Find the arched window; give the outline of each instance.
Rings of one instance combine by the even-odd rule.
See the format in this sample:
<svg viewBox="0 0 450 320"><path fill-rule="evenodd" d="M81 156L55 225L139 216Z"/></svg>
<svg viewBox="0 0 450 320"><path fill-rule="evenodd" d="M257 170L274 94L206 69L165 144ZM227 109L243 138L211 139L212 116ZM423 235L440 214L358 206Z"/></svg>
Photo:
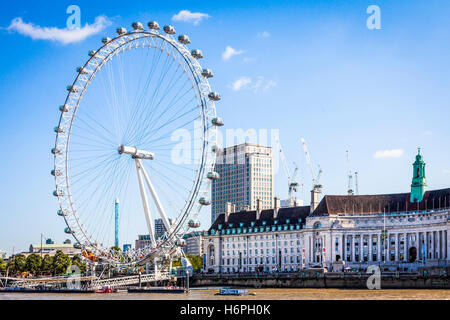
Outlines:
<svg viewBox="0 0 450 320"><path fill-rule="evenodd" d="M321 228L321 223L320 222L316 222L313 227L314 229L318 229Z"/></svg>
<svg viewBox="0 0 450 320"><path fill-rule="evenodd" d="M420 168L417 168L417 177L421 176L420 175Z"/></svg>

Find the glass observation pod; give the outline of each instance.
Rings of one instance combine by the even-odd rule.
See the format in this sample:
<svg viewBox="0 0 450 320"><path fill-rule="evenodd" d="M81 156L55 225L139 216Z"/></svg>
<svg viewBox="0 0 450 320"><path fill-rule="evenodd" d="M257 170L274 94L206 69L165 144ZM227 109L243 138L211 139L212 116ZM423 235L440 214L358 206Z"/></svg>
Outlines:
<svg viewBox="0 0 450 320"><path fill-rule="evenodd" d="M178 37L178 41L183 44L186 45L191 43L190 38L186 35L181 35Z"/></svg>
<svg viewBox="0 0 450 320"><path fill-rule="evenodd" d="M52 154L56 155L60 155L62 154L61 150L57 149L58 148L53 148L51 151Z"/></svg>
<svg viewBox="0 0 450 320"><path fill-rule="evenodd" d="M62 175L61 171L59 170L52 170L51 173L52 176L58 177Z"/></svg>
<svg viewBox="0 0 450 320"><path fill-rule="evenodd" d="M74 246L75 249L82 249L82 248L81 244L77 243L75 243Z"/></svg>
<svg viewBox="0 0 450 320"><path fill-rule="evenodd" d="M126 29L122 27L123 28L118 28L116 31L118 35L122 35L127 33L127 30Z"/></svg>
<svg viewBox="0 0 450 320"><path fill-rule="evenodd" d="M85 68L81 67L79 67L76 69L77 73L82 74L84 75L88 73L88 72Z"/></svg>
<svg viewBox="0 0 450 320"><path fill-rule="evenodd" d="M192 56L196 59L202 59L203 57L202 51L198 49L194 50L191 53Z"/></svg>
<svg viewBox="0 0 450 320"><path fill-rule="evenodd" d="M67 85L67 89L66 87L67 91L68 91L72 93L74 93L78 92L78 88L74 87L73 85L69 85L68 87Z"/></svg>
<svg viewBox="0 0 450 320"><path fill-rule="evenodd" d="M139 22L135 22L132 24L132 28L136 31L143 31L144 29L143 25L141 25L143 24Z"/></svg>
<svg viewBox="0 0 450 320"><path fill-rule="evenodd" d="M209 79L209 78L213 78L214 76L213 72L211 71L213 70L208 69L204 69L202 72L202 76Z"/></svg>
<svg viewBox="0 0 450 320"><path fill-rule="evenodd" d="M65 130L62 128L58 126L59 127L55 127L54 130L55 133L65 133Z"/></svg>
<svg viewBox="0 0 450 320"><path fill-rule="evenodd" d="M199 200L199 203L204 206L209 206L211 203L207 198L203 197L202 196Z"/></svg>
<svg viewBox="0 0 450 320"><path fill-rule="evenodd" d="M220 95L216 92L211 92L208 96L211 101L220 101L221 99Z"/></svg>
<svg viewBox="0 0 450 320"><path fill-rule="evenodd" d="M220 177L219 173L215 172L210 172L207 174L207 178L210 180L216 180L220 179Z"/></svg>
<svg viewBox="0 0 450 320"><path fill-rule="evenodd" d="M179 247L186 246L186 241L183 239L177 239L175 243L177 247L178 246Z"/></svg>
<svg viewBox="0 0 450 320"><path fill-rule="evenodd" d="M69 112L70 110L68 106L67 105L64 105L60 106L59 110L64 113Z"/></svg>
<svg viewBox="0 0 450 320"><path fill-rule="evenodd" d="M61 217L65 217L69 215L67 211L59 210L57 211L57 215Z"/></svg>
<svg viewBox="0 0 450 320"><path fill-rule="evenodd" d="M88 53L88 55L91 57L93 57L98 53L94 50L90 50Z"/></svg>
<svg viewBox="0 0 450 320"><path fill-rule="evenodd" d="M213 118L212 120L212 124L215 126L220 127L224 126L224 123L222 119L220 118Z"/></svg>
<svg viewBox="0 0 450 320"><path fill-rule="evenodd" d="M217 153L221 150L219 146L215 145L214 144L211 148L211 150L213 153Z"/></svg>
<svg viewBox="0 0 450 320"><path fill-rule="evenodd" d="M148 27L152 30L160 30L160 26L159 26L158 22L154 21L152 21L148 23Z"/></svg>
<svg viewBox="0 0 450 320"><path fill-rule="evenodd" d="M174 27L169 25L170 26L166 26L163 28L164 32L170 35L174 35L176 32L175 28Z"/></svg>
<svg viewBox="0 0 450 320"><path fill-rule="evenodd" d="M54 196L56 197L60 197L64 196L64 192L61 190L55 190L53 193Z"/></svg>
<svg viewBox="0 0 450 320"><path fill-rule="evenodd" d="M200 228L201 224L199 221L195 220L191 220L188 222L188 226L191 228Z"/></svg>
<svg viewBox="0 0 450 320"><path fill-rule="evenodd" d="M69 228L65 228L64 231L66 234L74 234L74 231Z"/></svg>
<svg viewBox="0 0 450 320"><path fill-rule="evenodd" d="M111 38L107 37L106 37L102 39L102 43L106 45L107 44L111 41Z"/></svg>

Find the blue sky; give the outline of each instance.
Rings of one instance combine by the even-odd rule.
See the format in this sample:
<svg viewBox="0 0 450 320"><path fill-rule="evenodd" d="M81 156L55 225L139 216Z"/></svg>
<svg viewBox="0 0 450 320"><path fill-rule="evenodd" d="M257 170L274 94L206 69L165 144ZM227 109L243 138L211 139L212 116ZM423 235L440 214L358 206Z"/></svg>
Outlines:
<svg viewBox="0 0 450 320"><path fill-rule="evenodd" d="M11 252L13 247L18 251L27 249L29 244L39 242L40 233L57 241L65 240L63 221L56 217L57 203L51 194L55 184L49 173L52 167L51 149L54 142L53 128L58 122L58 107L65 100L65 88L75 77L74 68L85 62L89 50L99 47L101 37L114 34L115 27L124 26L129 28L132 22L158 20L162 25L173 24L179 33L189 34L194 47L202 48L205 58L202 65L212 68L216 76L210 83L223 97L217 107L228 128L259 129L278 129L288 162L296 161L300 166L304 191L298 195L308 203L311 181L299 140L303 137L308 141L314 164L320 164L324 171L322 179L325 194L343 194L346 190L346 150L350 150L352 170L359 172L360 194L408 192L411 181L411 166L419 145L427 163L427 177L430 190L450 186L450 158L448 121L450 117L449 62L450 25L447 18L450 4L445 1L221 1L209 2L175 1L165 2L131 1L59 1L20 2L3 4L0 14L0 37L3 44L0 54L0 143L2 147L1 168L0 250ZM21 17L24 22L44 27L66 28L66 7L76 3L81 9L82 25L94 23L96 17L105 16L112 23L99 33L79 42L67 44L45 40L37 40L6 29L14 18ZM381 30L368 30L366 8L374 3L381 8ZM210 15L196 25L191 22L172 21L172 17L182 10ZM276 177L275 192L284 199L287 195L286 178L281 170ZM403 149L400 157L374 158L376 151ZM224 60L223 54L228 46L241 53ZM205 211L206 222L210 213Z"/></svg>

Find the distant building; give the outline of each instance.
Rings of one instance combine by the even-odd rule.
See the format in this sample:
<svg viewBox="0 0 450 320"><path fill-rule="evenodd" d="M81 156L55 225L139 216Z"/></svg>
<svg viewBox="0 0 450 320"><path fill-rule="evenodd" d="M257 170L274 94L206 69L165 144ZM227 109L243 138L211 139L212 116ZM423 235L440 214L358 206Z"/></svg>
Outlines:
<svg viewBox="0 0 450 320"><path fill-rule="evenodd" d="M73 244L69 244L65 243L66 244L34 244L30 245L29 252L27 253L22 253L25 255L29 255L35 253L40 255L42 251L42 255L44 256L46 255L53 256L55 255L57 251L61 251L71 257L75 256L73 255L81 254L81 250L79 249L74 248Z"/></svg>
<svg viewBox="0 0 450 320"><path fill-rule="evenodd" d="M71 240L70 239L66 239L64 242L64 244L71 244Z"/></svg>
<svg viewBox="0 0 450 320"><path fill-rule="evenodd" d="M233 211L252 210L256 210L257 200L262 200L262 209L268 209L273 207L273 161L272 148L265 146L255 144L245 143L220 150L217 154L215 169L221 178L212 182L212 206L211 219L213 223L220 214L224 214L226 209L226 203L230 203L235 207Z"/></svg>
<svg viewBox="0 0 450 320"><path fill-rule="evenodd" d="M281 208L287 208L291 207L289 198L288 200L281 200ZM295 205L295 207L300 207L304 206L304 201L302 200L298 200L297 198Z"/></svg>
<svg viewBox="0 0 450 320"><path fill-rule="evenodd" d="M53 242L52 239L48 238L50 239L46 239L46 244L47 244L51 245L54 244L54 240Z"/></svg>
<svg viewBox="0 0 450 320"><path fill-rule="evenodd" d="M365 269L371 265L379 265L392 271L403 270L415 270L423 266L450 266L450 189L426 191L425 164L419 151L413 166L414 173L410 193L371 195L326 195L320 202L313 189L311 193L312 207L280 208L278 198L273 209L239 212L231 211L229 205L227 211L218 217L209 230L204 242L205 262L204 271L209 271L231 273L265 271L298 271L299 269L324 267L337 271L347 268Z"/></svg>
<svg viewBox="0 0 450 320"><path fill-rule="evenodd" d="M139 235L137 241L136 239L135 246L136 250L143 249L148 246L151 246L152 244L151 240L150 235Z"/></svg>
<svg viewBox="0 0 450 320"><path fill-rule="evenodd" d="M0 251L0 259L4 260L8 260L9 258L9 256L6 252Z"/></svg>
<svg viewBox="0 0 450 320"><path fill-rule="evenodd" d="M185 242L186 240L186 246L182 248L186 254L188 254L198 256L202 256L203 254L203 245L204 237L208 235L208 231L199 231L195 232L192 232L184 236Z"/></svg>
<svg viewBox="0 0 450 320"><path fill-rule="evenodd" d="M162 237L165 233L167 231L163 223L163 220L161 219L155 219L155 223L154 227L155 231L155 239L158 239ZM170 224L172 223L172 219L168 218Z"/></svg>

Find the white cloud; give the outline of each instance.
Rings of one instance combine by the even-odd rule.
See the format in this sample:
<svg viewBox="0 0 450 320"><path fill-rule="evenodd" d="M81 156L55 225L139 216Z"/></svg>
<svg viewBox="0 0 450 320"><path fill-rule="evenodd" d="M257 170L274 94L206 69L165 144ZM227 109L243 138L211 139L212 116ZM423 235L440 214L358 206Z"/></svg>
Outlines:
<svg viewBox="0 0 450 320"><path fill-rule="evenodd" d="M235 91L238 91L244 88L249 86L252 82L251 78L245 76L238 79L229 86Z"/></svg>
<svg viewBox="0 0 450 320"><path fill-rule="evenodd" d="M271 34L269 32L265 31L261 33L259 33L257 34L257 38L267 38L271 36Z"/></svg>
<svg viewBox="0 0 450 320"><path fill-rule="evenodd" d="M374 158L377 159L395 158L399 158L400 157L404 154L404 150L400 149L395 149L391 150L384 150L378 151L374 154Z"/></svg>
<svg viewBox="0 0 450 320"><path fill-rule="evenodd" d="M443 172L445 174L450 174L450 169L444 169Z"/></svg>
<svg viewBox="0 0 450 320"><path fill-rule="evenodd" d="M244 53L245 52L241 50L237 50L231 47L232 46L227 46L224 53L222 55L223 60L228 60L232 58L234 56L239 55Z"/></svg>
<svg viewBox="0 0 450 320"><path fill-rule="evenodd" d="M173 22L174 21L180 21L184 22L193 23L194 25L198 25L203 19L211 18L209 17L211 16L205 13L193 13L188 10L182 10L177 14L172 17Z"/></svg>
<svg viewBox="0 0 450 320"><path fill-rule="evenodd" d="M79 42L93 35L97 34L107 27L111 23L107 17L103 16L98 16L95 20L94 24L91 25L87 24L82 28L70 30L66 28L62 29L54 27L42 27L35 25L32 23L26 23L19 17L13 20L7 30L17 32L34 40L48 40L63 43L61 44L66 44Z"/></svg>
<svg viewBox="0 0 450 320"><path fill-rule="evenodd" d="M276 86L277 84L276 82L271 80L269 81L265 80L263 76L259 76L257 81L255 82L249 77L247 77L243 76L238 79L228 86L233 90L238 91L242 89L250 89L254 91L254 93L256 93L261 90L265 92L271 88Z"/></svg>

